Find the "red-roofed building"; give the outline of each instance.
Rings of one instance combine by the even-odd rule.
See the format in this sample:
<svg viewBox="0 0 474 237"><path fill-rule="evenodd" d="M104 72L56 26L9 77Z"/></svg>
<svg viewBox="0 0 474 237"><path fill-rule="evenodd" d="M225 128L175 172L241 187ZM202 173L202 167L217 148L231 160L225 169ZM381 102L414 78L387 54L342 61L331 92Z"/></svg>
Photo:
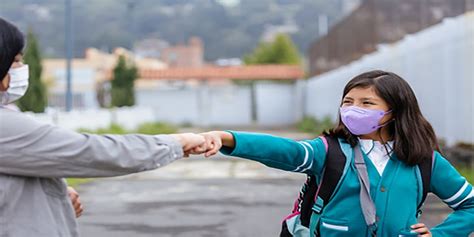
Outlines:
<svg viewBox="0 0 474 237"><path fill-rule="evenodd" d="M249 66L237 66L227 67L209 66L198 68L177 68L155 69L146 69L142 68L140 71L140 79L153 80L176 80L195 79L204 80L227 79L250 80L260 79L273 80L294 80L303 78L304 73L300 66L286 65L251 65Z"/></svg>
<svg viewBox="0 0 474 237"><path fill-rule="evenodd" d="M151 57L156 58L166 63L170 67L185 67L196 68L201 67L205 64L204 59L204 48L203 43L200 38L196 37L191 37L187 44L179 44L171 46L165 41L158 39L147 39L140 42L135 45L134 51L137 56Z"/></svg>

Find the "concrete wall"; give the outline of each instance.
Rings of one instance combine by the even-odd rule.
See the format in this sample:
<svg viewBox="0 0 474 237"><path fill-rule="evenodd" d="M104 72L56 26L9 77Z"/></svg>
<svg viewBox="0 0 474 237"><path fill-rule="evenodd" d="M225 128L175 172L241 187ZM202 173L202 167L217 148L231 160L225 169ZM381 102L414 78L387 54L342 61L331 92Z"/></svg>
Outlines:
<svg viewBox="0 0 474 237"><path fill-rule="evenodd" d="M247 126L253 124L252 117L252 104L251 87L234 85L218 86L209 87L205 83L195 88L170 89L166 90L160 89L137 92L137 104L141 106L153 108L154 113L157 120L175 123L188 123L203 126ZM260 82L255 84L255 100L257 115L257 120L254 124L265 126L284 126L293 124L301 118L302 113L301 100L303 91L300 83L294 84L280 84Z"/></svg>
<svg viewBox="0 0 474 237"><path fill-rule="evenodd" d="M40 114L29 114L41 121L57 125L74 130L81 128L95 129L108 126L113 122L132 130L142 123L160 121L181 125L185 124L201 126L243 127L253 125L258 125L268 127L278 127L292 125L301 119L303 114L302 97L304 83L300 82L295 84L278 84L262 82L255 85L255 100L257 115L257 121L252 121L252 106L251 87L232 85L210 87L205 84L195 87L187 87L171 89L154 89L136 92L136 106L128 108L106 109L92 109L74 110L68 113L51 109L48 113Z"/></svg>
<svg viewBox="0 0 474 237"><path fill-rule="evenodd" d="M94 130L95 129L108 127L110 124L115 123L120 125L127 129L134 129L139 125L146 122L152 122L156 121L152 109L141 107L128 107L130 108L108 109L74 110L70 112L55 111L51 110L46 113L40 114L26 113L29 115L42 122L53 124L69 129L74 130L81 128L90 129Z"/></svg>

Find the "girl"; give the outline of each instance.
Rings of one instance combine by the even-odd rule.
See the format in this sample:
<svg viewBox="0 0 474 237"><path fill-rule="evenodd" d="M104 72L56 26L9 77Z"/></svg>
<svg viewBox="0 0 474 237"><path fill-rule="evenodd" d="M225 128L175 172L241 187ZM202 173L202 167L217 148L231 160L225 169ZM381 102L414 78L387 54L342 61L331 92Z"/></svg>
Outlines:
<svg viewBox="0 0 474 237"><path fill-rule="evenodd" d="M337 138L341 149L350 163L329 203L325 204L318 218L311 217L310 226L302 226L298 220L287 221L289 232L295 236L385 236L389 237L414 235L427 236L467 236L474 231L474 191L472 187L440 153L435 134L432 128L420 111L416 97L407 82L394 73L379 71L371 71L355 77L344 87L338 125L323 136L312 140L297 142L292 140L269 135L227 131L215 131L202 134L206 137L207 151L196 149L195 152L205 152L206 157L213 155L220 150L223 154L254 160L274 168L314 175L320 181L326 159L327 147L327 138ZM445 221L430 230L422 223L417 223L417 205L421 198L419 163L433 159L429 190L440 198L455 211ZM365 163L365 169L358 168ZM354 161L359 156L360 163ZM368 180L364 181L364 171ZM364 189L367 194L363 197Z"/></svg>
<svg viewBox="0 0 474 237"><path fill-rule="evenodd" d="M74 210L81 212L82 207L73 207L68 197L66 184L62 177L108 177L122 175L156 169L182 157L185 152L206 142L203 137L195 134L181 134L150 136L137 134L120 136L107 135L103 136L77 133L47 124L38 123L24 114L0 107L0 236L37 236L41 237L78 236L77 225ZM13 25L0 17L0 104L7 105L22 97L28 88L28 66L22 63L22 52L24 45L24 35ZM77 199L74 193L72 199Z"/></svg>

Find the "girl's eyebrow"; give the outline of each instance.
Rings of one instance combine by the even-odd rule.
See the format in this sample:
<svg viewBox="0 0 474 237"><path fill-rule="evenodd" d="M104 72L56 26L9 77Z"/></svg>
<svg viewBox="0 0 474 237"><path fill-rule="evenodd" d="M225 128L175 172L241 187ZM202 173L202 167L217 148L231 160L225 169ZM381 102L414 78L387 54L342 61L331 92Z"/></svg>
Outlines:
<svg viewBox="0 0 474 237"><path fill-rule="evenodd" d="M378 99L374 97L364 97L360 99L363 100L372 100L377 101Z"/></svg>
<svg viewBox="0 0 474 237"><path fill-rule="evenodd" d="M378 99L374 97L362 97L364 98L360 98L360 100L367 101L378 101ZM351 97L344 97L344 100L355 100Z"/></svg>

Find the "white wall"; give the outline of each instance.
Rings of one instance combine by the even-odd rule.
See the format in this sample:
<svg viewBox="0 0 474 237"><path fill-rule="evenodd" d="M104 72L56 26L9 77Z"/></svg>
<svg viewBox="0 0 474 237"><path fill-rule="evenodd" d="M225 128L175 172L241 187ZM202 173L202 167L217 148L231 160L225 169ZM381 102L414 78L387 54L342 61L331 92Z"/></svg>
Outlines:
<svg viewBox="0 0 474 237"><path fill-rule="evenodd" d="M205 106L209 111L209 116L207 119L207 125L230 126L243 126L252 124L251 107L251 91L250 87L225 86L227 87L214 87L210 89L209 103Z"/></svg>
<svg viewBox="0 0 474 237"><path fill-rule="evenodd" d="M180 123L194 123L199 120L199 111L198 107L199 101L199 91L191 88L184 88L180 89L156 90L140 91L136 91L136 104L139 106L148 107L152 109L156 120L167 122Z"/></svg>
<svg viewBox="0 0 474 237"><path fill-rule="evenodd" d="M263 82L256 84L256 94L257 116L257 124L261 126L270 127L283 126L295 124L302 116L302 103L301 99L302 95L302 90L300 90L299 84L282 84L266 82Z"/></svg>
<svg viewBox="0 0 474 237"><path fill-rule="evenodd" d="M262 82L256 84L257 121L252 121L251 108L252 107L250 86L227 85L210 87L205 84L195 87L186 87L170 89L153 89L136 91L136 106L129 108L118 108L113 110L92 108L88 109L78 109L71 112L53 111L43 114L29 114L41 121L53 124L70 129L76 130L82 128L94 129L107 127L113 122L132 130L142 123L159 121L177 124L188 124L200 126L221 126L225 127L259 125L270 127L288 126L295 123L301 119L303 113L302 109L302 95L304 87L303 83L289 84L278 84Z"/></svg>
<svg viewBox="0 0 474 237"><path fill-rule="evenodd" d="M152 107L157 120L175 123L189 123L202 126L247 126L253 124L251 112L251 90L250 86L227 85L223 86L210 86L203 84L197 87L186 87L175 89L156 89L136 92L137 100L137 105L147 107ZM301 99L301 94L303 90L300 84L279 84L264 82L260 82L255 85L256 93L257 117L256 124L266 126L285 126L294 123L300 119L302 114Z"/></svg>
<svg viewBox="0 0 474 237"><path fill-rule="evenodd" d="M74 110L70 112L50 111L47 113L40 114L26 113L29 115L42 122L53 124L62 127L73 130L76 130L80 128L90 129L94 130L100 128L104 128L110 126L113 122L120 125L127 129L135 129L141 124L147 122L156 122L152 108L136 107L128 107L130 108L106 109Z"/></svg>

